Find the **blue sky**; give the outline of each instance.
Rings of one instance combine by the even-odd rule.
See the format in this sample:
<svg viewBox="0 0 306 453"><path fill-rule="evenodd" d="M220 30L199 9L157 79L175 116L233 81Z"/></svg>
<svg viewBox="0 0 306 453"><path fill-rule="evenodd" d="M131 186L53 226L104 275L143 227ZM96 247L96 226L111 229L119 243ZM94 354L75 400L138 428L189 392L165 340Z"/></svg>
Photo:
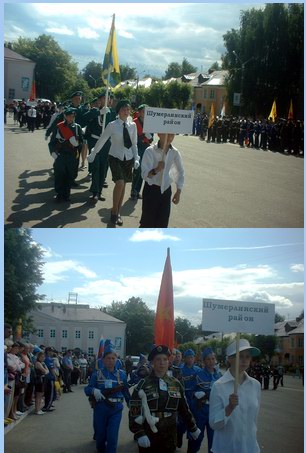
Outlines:
<svg viewBox="0 0 306 453"><path fill-rule="evenodd" d="M303 229L175 229L159 230L63 229L32 229L33 240L41 245L44 251L44 283L37 291L47 296L47 300L67 301L69 292L77 292L79 303L88 303L92 306L99 307L108 305L113 301L125 301L132 296L141 297L151 309L155 310L162 274L168 246L170 251L173 274L175 315L187 318L195 325L201 323L201 307L203 298L209 298L253 301L274 303L276 311L287 318L293 318L299 315L303 308L303 280L304 272L303 249Z"/></svg>
<svg viewBox="0 0 306 453"><path fill-rule="evenodd" d="M147 73L157 76L163 76L170 62L181 63L184 57L200 70L206 71L216 60L220 62L222 53L224 53L223 36L228 30L239 28L240 11L254 7L258 8L263 7L263 3L131 3L114 3L8 3L4 4L4 41L16 41L19 36L34 39L41 34L45 33L50 35L58 42L62 49L66 50L78 64L80 70L92 60L102 63L111 24L111 15L116 14L117 45L120 64L128 64L136 69L141 77Z"/></svg>

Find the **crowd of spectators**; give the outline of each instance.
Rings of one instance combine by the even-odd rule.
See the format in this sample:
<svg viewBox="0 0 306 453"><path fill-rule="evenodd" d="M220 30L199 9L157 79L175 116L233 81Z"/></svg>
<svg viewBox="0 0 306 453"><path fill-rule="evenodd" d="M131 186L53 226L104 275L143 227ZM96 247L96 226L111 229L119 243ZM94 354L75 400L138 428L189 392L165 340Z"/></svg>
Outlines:
<svg viewBox="0 0 306 453"><path fill-rule="evenodd" d="M58 107L56 103L46 101L30 102L26 102L24 99L19 101L14 101L10 104L5 104L4 114L5 113L4 119L6 124L6 118L7 114L12 115L14 121L14 125L17 125L21 128L26 128L30 131L34 132L35 128L37 130L40 128L46 129L48 127L51 118L54 113L58 111Z"/></svg>

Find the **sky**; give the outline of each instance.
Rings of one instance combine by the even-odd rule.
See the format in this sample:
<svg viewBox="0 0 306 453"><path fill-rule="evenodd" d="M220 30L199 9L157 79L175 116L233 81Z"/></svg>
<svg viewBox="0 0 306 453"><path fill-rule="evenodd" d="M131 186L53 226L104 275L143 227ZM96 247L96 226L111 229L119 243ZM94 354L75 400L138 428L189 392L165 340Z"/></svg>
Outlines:
<svg viewBox="0 0 306 453"><path fill-rule="evenodd" d="M170 62L182 63L184 57L200 71L207 71L215 61L221 62L221 56L225 51L223 43L223 35L232 28L238 29L240 25L240 10L264 7L263 3L153 3L114 3L23 3L17 4L5 3L4 8L4 40L10 42L17 40L19 36L34 39L44 33L52 36L64 50L68 52L81 70L91 61L102 63L111 24L111 15L116 14L116 29L119 63L135 68L140 78L147 74L159 77L163 76Z"/></svg>
<svg viewBox="0 0 306 453"><path fill-rule="evenodd" d="M202 322L202 298L208 298L271 303L275 304L275 311L289 319L293 319L302 312L304 304L304 290L303 229L177 229L149 230L125 229L121 230L101 229L72 229L31 229L32 238L42 248L44 255L43 277L45 282L36 292L46 295L46 301L56 301L67 302L69 292L78 293L78 303L86 303L93 307L109 306L113 301L126 301L131 297L140 297L151 310L156 310L161 278L169 246L173 276L175 317L185 317L195 326Z"/></svg>

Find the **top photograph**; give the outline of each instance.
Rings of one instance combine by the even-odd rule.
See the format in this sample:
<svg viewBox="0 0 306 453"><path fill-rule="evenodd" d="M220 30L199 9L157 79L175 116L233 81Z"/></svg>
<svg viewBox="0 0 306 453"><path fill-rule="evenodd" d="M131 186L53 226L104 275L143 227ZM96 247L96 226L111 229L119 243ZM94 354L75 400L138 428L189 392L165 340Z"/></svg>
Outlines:
<svg viewBox="0 0 306 453"><path fill-rule="evenodd" d="M63 3L5 3L4 11L4 226L16 228L304 228L304 3L298 3Z"/></svg>

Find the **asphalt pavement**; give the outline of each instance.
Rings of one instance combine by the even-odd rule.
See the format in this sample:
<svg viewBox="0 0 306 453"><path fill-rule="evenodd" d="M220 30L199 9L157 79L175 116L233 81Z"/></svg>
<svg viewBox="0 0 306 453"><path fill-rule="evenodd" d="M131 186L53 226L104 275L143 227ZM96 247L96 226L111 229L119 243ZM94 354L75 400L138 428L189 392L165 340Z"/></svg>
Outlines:
<svg viewBox="0 0 306 453"><path fill-rule="evenodd" d="M4 445L6 453L95 453L95 443L92 439L93 432L92 427L92 411L83 390L84 386L73 386L74 393L63 394L55 403L56 411L39 416L31 413L5 434ZM301 379L285 375L284 380L284 387L279 387L276 391L272 390L272 380L269 390L262 390L262 397L258 423L258 440L262 453L303 453L304 437L304 412L303 408L304 390ZM128 412L125 406L119 434L119 443L117 453L138 453L138 448L128 427L127 417ZM177 449L177 453L187 453L187 444L185 439L182 449ZM200 453L207 452L206 438L201 447Z"/></svg>
<svg viewBox="0 0 306 453"><path fill-rule="evenodd" d="M237 144L209 144L194 136L180 136L175 137L173 144L181 151L185 168L185 184L179 205L172 205L169 227L192 228L250 228L255 227L268 228L302 228L304 213L304 158L267 151L246 148L242 149ZM80 186L72 190L71 203L54 203L52 159L49 153L47 143L44 139L45 131L41 129L32 133L26 129L13 124L13 119L9 117L4 129L5 150L4 175L5 201L4 224L13 227L60 227L97 228L112 227L109 223L113 185L109 171L107 178L109 187L103 191L106 201L100 201L95 205L88 203L90 181L87 170L79 171L78 182ZM124 223L123 227L138 228L141 214L141 201L133 201L129 199L131 185L128 183L121 213Z"/></svg>

